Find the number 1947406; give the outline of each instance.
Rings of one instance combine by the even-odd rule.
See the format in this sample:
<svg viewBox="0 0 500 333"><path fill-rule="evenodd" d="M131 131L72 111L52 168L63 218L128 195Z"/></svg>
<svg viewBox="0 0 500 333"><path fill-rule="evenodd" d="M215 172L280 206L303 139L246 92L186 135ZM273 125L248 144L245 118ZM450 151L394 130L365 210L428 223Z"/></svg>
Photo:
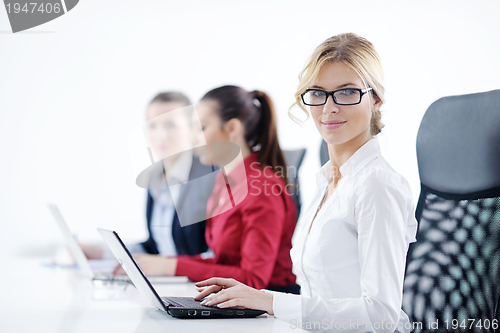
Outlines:
<svg viewBox="0 0 500 333"><path fill-rule="evenodd" d="M481 320L483 319L465 319L461 321L457 320L458 319L454 319L450 321L445 319L444 324L446 329L453 329L455 330L460 328L465 329L489 329L491 328L495 330L498 329L498 320L496 319L491 320L487 319Z"/></svg>
<svg viewBox="0 0 500 333"><path fill-rule="evenodd" d="M23 6L19 3L7 3L6 5L7 11L10 15L11 12L16 13L24 13L28 14L33 13L60 13L62 9L60 3L54 3L56 4L48 3L25 3Z"/></svg>

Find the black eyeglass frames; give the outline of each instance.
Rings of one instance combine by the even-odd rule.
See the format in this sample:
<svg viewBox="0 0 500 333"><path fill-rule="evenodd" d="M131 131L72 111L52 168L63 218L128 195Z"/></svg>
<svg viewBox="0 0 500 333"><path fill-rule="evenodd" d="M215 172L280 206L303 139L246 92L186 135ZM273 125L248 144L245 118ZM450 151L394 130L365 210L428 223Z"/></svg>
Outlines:
<svg viewBox="0 0 500 333"><path fill-rule="evenodd" d="M370 87L364 89L354 88L346 88L333 91L326 91L318 89L307 89L301 96L303 103L308 106L320 106L326 104L328 98L331 94L333 100L335 104L340 105L356 105L360 103L363 95L373 89Z"/></svg>

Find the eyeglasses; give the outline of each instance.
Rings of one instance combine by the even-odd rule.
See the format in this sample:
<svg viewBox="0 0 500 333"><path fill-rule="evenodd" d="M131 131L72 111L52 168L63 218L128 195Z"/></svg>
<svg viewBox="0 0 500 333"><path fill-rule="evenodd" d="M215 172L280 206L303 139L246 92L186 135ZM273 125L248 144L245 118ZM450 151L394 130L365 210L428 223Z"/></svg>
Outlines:
<svg viewBox="0 0 500 333"><path fill-rule="evenodd" d="M351 88L346 88L333 91L327 91L316 89L308 89L303 93L301 94L302 100L305 105L312 106L320 106L326 104L328 98L331 94L333 100L335 104L340 105L356 105L360 103L363 95L373 89L370 87L365 89Z"/></svg>

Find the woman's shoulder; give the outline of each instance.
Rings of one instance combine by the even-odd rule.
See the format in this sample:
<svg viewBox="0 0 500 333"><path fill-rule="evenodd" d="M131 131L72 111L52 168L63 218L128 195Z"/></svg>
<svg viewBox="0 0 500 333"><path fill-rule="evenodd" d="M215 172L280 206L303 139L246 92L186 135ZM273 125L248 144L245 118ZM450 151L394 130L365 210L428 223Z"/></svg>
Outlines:
<svg viewBox="0 0 500 333"><path fill-rule="evenodd" d="M365 166L356 176L354 189L358 191L374 190L379 191L383 189L393 189L400 192L411 195L410 186L406 179L393 168L382 156L378 156Z"/></svg>

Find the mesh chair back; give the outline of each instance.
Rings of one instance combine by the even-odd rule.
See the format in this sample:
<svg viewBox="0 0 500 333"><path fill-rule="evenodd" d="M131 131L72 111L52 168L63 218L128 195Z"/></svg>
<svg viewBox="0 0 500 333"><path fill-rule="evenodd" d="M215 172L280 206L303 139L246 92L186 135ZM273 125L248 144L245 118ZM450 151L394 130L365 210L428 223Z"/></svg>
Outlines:
<svg viewBox="0 0 500 333"><path fill-rule="evenodd" d="M442 98L432 104L424 116L417 137L417 157L422 188L416 213L419 224L416 243L411 244L408 252L403 301L403 308L413 322L414 332L466 332L491 332L500 331L500 320L498 308L500 287L500 89L490 92Z"/></svg>

